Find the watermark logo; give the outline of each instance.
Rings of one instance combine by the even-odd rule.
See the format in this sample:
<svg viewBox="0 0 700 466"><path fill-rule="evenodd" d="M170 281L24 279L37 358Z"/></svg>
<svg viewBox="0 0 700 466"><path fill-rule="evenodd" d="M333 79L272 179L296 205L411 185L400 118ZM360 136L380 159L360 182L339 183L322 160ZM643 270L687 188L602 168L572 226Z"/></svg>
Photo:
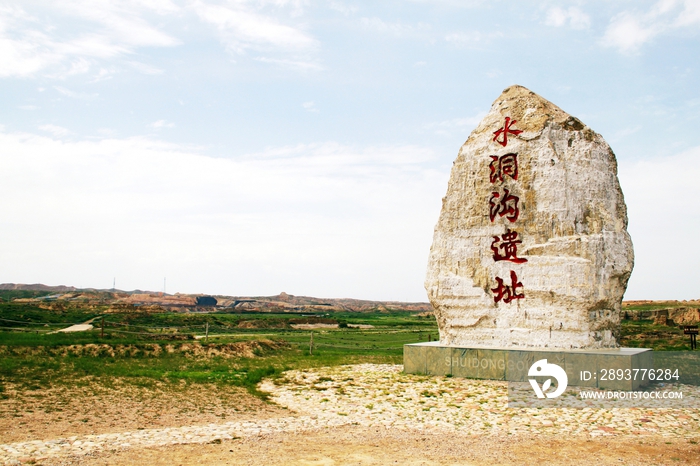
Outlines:
<svg viewBox="0 0 700 466"><path fill-rule="evenodd" d="M559 365L548 363L546 359L542 359L535 362L530 368L528 372L528 377L550 377L540 386L535 378L529 378L529 381L535 392L538 398L557 398L563 393L567 386L568 382L568 378L566 373ZM546 393L552 384L552 377L556 382L557 389L552 392Z"/></svg>

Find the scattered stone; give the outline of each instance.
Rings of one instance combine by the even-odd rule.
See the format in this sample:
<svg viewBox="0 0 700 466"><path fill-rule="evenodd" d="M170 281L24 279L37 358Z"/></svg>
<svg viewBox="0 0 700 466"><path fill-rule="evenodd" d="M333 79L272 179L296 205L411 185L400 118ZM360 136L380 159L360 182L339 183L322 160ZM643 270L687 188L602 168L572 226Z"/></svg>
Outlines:
<svg viewBox="0 0 700 466"><path fill-rule="evenodd" d="M544 411L533 408L516 409L508 408L507 382L409 375L402 373L402 365L362 365L285 372L286 384L276 385L271 381L264 381L260 388L271 393L273 401L295 413L289 417L172 428L152 429L47 440L0 444L0 464L15 465L26 459L69 457L81 459L99 452L154 446L182 444L219 444L225 440L251 438L275 432L302 432L349 425L355 425L386 430L411 429L436 437L455 435L463 436L476 435L502 437L508 435L595 436L632 436L637 440L662 432L665 437L700 441L700 412L696 409L645 409L642 414L638 409L615 408L607 409L552 409ZM689 396L700 397L700 387L685 387ZM313 387L323 381L332 387L321 392ZM40 456L32 452L42 448L48 449ZM353 379L351 384L342 384L347 379ZM330 400L322 404L323 397ZM344 393L337 393L342 386Z"/></svg>

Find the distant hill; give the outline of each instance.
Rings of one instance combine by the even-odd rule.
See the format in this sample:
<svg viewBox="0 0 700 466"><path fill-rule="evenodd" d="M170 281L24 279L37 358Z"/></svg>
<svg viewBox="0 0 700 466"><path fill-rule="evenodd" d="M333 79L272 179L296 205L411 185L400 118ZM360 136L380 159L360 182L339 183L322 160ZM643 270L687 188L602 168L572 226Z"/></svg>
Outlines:
<svg viewBox="0 0 700 466"><path fill-rule="evenodd" d="M0 291L31 291L52 292L51 296L11 296L5 297L18 302L54 302L79 306L110 306L114 312L133 311L140 309L152 311L198 311L209 310L239 312L279 312L302 313L363 312L380 312L403 311L422 313L432 313L432 306L425 302L372 301L347 298L320 298L290 295L284 292L274 296L261 297L190 294L166 294L161 292L84 289L66 286L51 286L40 284L0 284Z"/></svg>
<svg viewBox="0 0 700 466"><path fill-rule="evenodd" d="M57 286L52 286L40 284L20 284L7 283L3 284L0 284L0 290L20 290L39 291L62 292L69 292L78 290L74 287L61 285Z"/></svg>

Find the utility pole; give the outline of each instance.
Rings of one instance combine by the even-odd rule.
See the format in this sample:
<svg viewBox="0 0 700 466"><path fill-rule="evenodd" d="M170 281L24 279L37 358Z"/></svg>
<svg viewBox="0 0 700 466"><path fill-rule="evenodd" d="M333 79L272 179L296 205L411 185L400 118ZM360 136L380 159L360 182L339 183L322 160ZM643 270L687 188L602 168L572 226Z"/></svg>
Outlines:
<svg viewBox="0 0 700 466"><path fill-rule="evenodd" d="M206 322L205 327L205 342L208 342L209 324L210 323Z"/></svg>
<svg viewBox="0 0 700 466"><path fill-rule="evenodd" d="M102 316L101 323L101 338L104 338L104 316Z"/></svg>
<svg viewBox="0 0 700 466"><path fill-rule="evenodd" d="M310 334L310 338L309 351L310 355L313 355L313 330Z"/></svg>

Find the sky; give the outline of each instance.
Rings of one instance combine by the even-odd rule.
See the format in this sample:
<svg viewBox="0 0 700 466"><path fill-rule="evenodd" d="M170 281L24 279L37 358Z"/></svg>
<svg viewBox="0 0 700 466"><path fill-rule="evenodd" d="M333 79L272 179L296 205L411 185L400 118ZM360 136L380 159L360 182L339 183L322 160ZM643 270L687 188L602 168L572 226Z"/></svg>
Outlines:
<svg viewBox="0 0 700 466"><path fill-rule="evenodd" d="M118 289L234 295L274 295L284 291L293 295L381 300L428 301L423 285L430 246L453 162L461 145L503 90L513 84L523 85L575 116L604 137L617 156L636 259L625 299L700 299L698 230L700 221L700 0L539 1L455 0L352 1L334 0L116 0L0 1L0 283L37 283Z"/></svg>

